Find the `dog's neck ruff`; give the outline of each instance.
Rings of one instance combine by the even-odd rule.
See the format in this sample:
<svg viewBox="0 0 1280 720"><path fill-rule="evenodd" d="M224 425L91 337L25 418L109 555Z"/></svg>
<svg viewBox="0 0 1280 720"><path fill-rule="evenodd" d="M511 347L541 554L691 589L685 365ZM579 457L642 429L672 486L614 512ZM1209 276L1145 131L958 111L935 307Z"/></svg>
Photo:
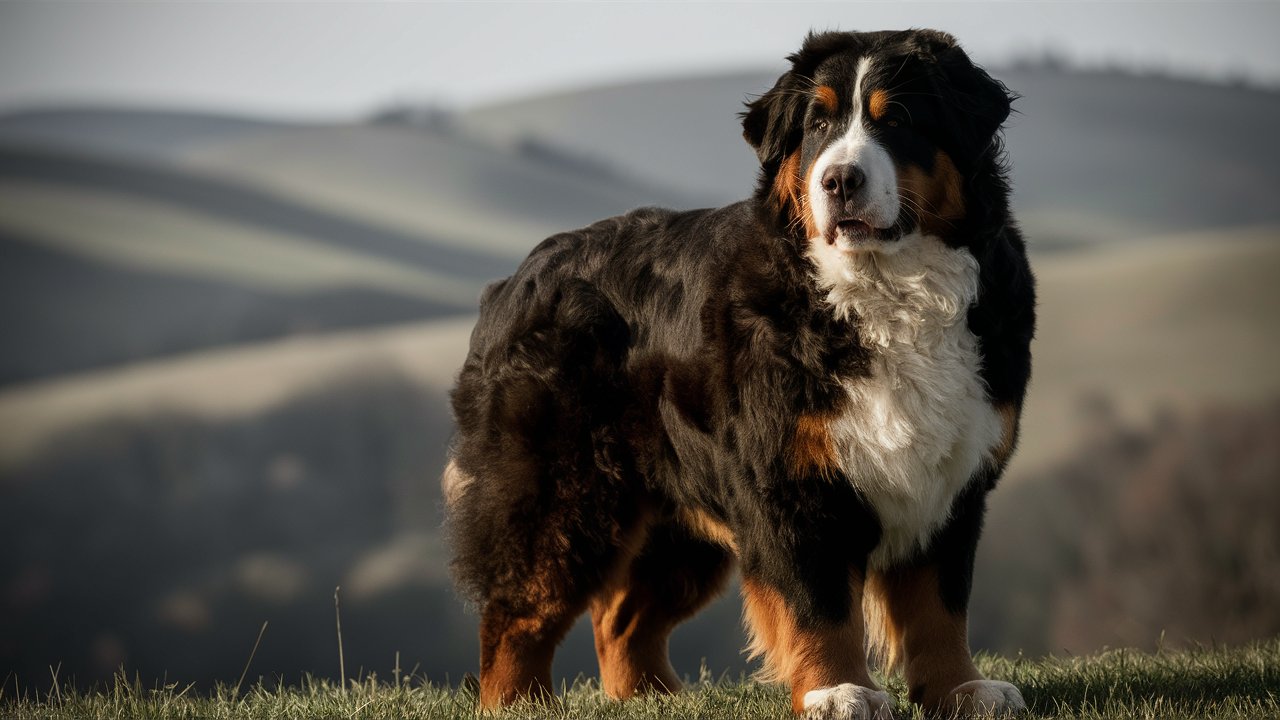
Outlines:
<svg viewBox="0 0 1280 720"><path fill-rule="evenodd" d="M1000 439L1001 425L979 373L982 364L977 339L968 329L967 316L978 295L979 264L968 250L951 248L936 238L912 234L879 249L853 253L839 252L818 238L810 245L819 283L834 314L852 322L870 356L870 375L842 379L848 397L845 411L832 424L832 436L844 473L875 509L882 526L881 542L871 556L872 567L885 567L923 550L933 533L947 520L954 500L990 456Z"/></svg>

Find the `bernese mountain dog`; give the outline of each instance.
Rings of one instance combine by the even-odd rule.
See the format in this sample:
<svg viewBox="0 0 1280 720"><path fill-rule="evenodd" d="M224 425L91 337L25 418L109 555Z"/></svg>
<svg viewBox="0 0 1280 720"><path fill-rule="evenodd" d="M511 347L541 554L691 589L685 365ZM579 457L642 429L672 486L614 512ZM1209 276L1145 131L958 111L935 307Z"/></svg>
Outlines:
<svg viewBox="0 0 1280 720"><path fill-rule="evenodd" d="M758 187L750 199L718 209L686 211L646 208L543 240L512 276L487 287L452 401L458 429L442 481L458 585L480 609L480 704L487 709L550 693L553 651L579 615L590 611L604 692L616 698L681 688L666 651L670 632L722 591L735 564L740 570L751 655L763 658L762 676L789 684L794 712L810 718L891 718L893 702L868 672L868 655L905 674L910 699L933 715L1020 710L1025 703L1015 686L982 677L971 660L965 618L985 502L1014 449L1030 367L1035 305L1033 276L1009 206L1009 183L1000 132L1014 97L941 31L811 33L773 88L745 107L742 133L761 161Z"/></svg>

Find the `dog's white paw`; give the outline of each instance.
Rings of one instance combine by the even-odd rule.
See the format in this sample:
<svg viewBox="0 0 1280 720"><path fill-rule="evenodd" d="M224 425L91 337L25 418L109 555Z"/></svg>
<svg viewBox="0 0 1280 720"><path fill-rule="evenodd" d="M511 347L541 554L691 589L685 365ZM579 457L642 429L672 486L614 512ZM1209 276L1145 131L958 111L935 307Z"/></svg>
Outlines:
<svg viewBox="0 0 1280 720"><path fill-rule="evenodd" d="M959 717L980 717L1005 716L1026 710L1026 704L1019 690L1013 685L1007 682L991 680L977 680L961 684L952 690L952 695L955 701L955 709Z"/></svg>
<svg viewBox="0 0 1280 720"><path fill-rule="evenodd" d="M892 705L892 698L888 693L849 683L810 691L804 694L804 720L893 720Z"/></svg>

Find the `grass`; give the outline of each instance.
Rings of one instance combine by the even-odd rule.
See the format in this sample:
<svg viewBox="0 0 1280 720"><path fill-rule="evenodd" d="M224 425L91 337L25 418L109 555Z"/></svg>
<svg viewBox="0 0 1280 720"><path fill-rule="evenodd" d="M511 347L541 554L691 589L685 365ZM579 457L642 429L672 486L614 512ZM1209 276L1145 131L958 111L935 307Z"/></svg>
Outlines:
<svg viewBox="0 0 1280 720"><path fill-rule="evenodd" d="M1042 659L979 657L979 666L986 675L1018 684L1030 706L1030 717L1109 720L1121 718L1208 718L1243 719L1280 717L1280 642L1280 638L1239 649L1204 648L1179 652L1165 651L1149 654L1119 649L1088 657ZM11 718L351 718L395 718L466 719L475 718L475 694L469 689L452 689L396 673L389 681L372 674L348 683L345 689L327 680L307 678L297 685L259 681L242 692L225 685L203 695L176 684L147 686L122 674L110 685L82 692L59 682L44 695L28 691L15 695L12 678L0 690L0 717ZM625 720L744 718L789 718L789 702L785 690L740 679L714 678L706 670L686 691L671 697L654 697L618 703L605 699L594 679L579 680L563 690L557 705L523 705L497 715L501 718L571 718ZM919 712L902 701L906 688L899 677L887 684L900 700L898 718L919 717Z"/></svg>

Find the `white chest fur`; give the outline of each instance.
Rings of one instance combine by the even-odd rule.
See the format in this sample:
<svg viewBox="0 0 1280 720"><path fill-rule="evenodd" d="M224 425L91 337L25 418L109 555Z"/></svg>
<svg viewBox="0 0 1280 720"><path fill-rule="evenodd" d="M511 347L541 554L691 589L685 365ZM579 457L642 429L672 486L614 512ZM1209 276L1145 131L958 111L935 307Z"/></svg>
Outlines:
<svg viewBox="0 0 1280 720"><path fill-rule="evenodd" d="M954 250L935 238L916 235L902 238L880 252L843 253L816 242L812 255L835 314L856 319L863 345L871 352L871 375L844 381L850 402L831 430L843 471L873 506L882 524L882 538L871 558L872 567L885 567L918 551L947 519L954 500L1000 441L1001 425L979 373L981 358L976 337L967 328L967 313L978 295L978 261L966 250Z"/></svg>

